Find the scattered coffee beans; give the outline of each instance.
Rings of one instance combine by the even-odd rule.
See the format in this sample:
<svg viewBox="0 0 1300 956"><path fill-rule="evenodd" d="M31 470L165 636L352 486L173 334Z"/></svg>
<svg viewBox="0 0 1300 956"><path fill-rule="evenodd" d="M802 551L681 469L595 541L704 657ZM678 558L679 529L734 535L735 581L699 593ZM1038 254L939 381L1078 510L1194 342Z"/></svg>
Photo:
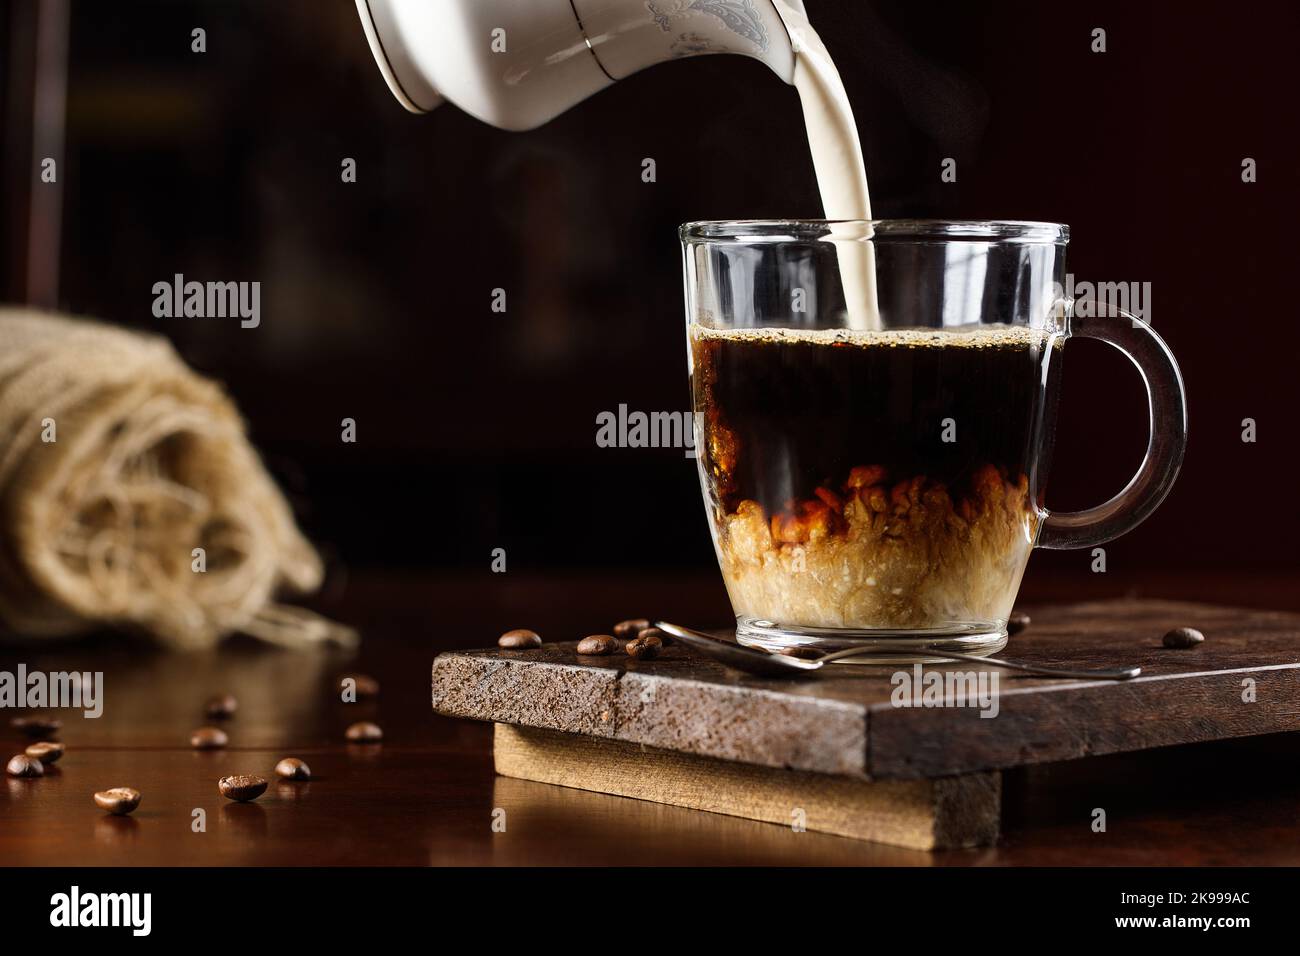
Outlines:
<svg viewBox="0 0 1300 956"><path fill-rule="evenodd" d="M604 634L594 634L581 639L576 648L577 653L583 655L607 655L612 653L616 645L616 641L612 636Z"/></svg>
<svg viewBox="0 0 1300 956"><path fill-rule="evenodd" d="M637 659L649 660L658 657L663 647L661 640L656 636L643 634L625 644L625 651L628 656Z"/></svg>
<svg viewBox="0 0 1300 956"><path fill-rule="evenodd" d="M218 785L218 789L223 796L234 801L243 802L254 800L266 790L268 783L266 779L255 775L233 775L220 778Z"/></svg>
<svg viewBox="0 0 1300 956"><path fill-rule="evenodd" d="M649 627L641 632L638 636L641 637L652 636L658 638L663 647L671 646L675 640L667 633L655 627Z"/></svg>
<svg viewBox="0 0 1300 956"><path fill-rule="evenodd" d="M11 727L31 737L38 738L46 737L57 733L62 728L62 721L56 718L38 716L17 717L11 720Z"/></svg>
<svg viewBox="0 0 1300 956"><path fill-rule="evenodd" d="M503 633L498 639L498 644L500 648L521 650L539 648L542 644L542 640L536 632L525 629L515 629Z"/></svg>
<svg viewBox="0 0 1300 956"><path fill-rule="evenodd" d="M205 714L212 719L228 719L234 715L238 706L236 698L228 693L211 698L205 706Z"/></svg>
<svg viewBox="0 0 1300 956"><path fill-rule="evenodd" d="M646 618L624 620L613 626L613 634L620 639L630 640L638 636L645 630L651 626L651 622Z"/></svg>
<svg viewBox="0 0 1300 956"><path fill-rule="evenodd" d="M363 721L351 724L345 732L346 739L351 742L371 743L381 741L383 737L383 730L374 722Z"/></svg>
<svg viewBox="0 0 1300 956"><path fill-rule="evenodd" d="M1188 627L1180 627L1169 631L1163 637L1163 645L1167 648L1183 649L1193 647L1205 641L1204 635L1198 630Z"/></svg>
<svg viewBox="0 0 1300 956"><path fill-rule="evenodd" d="M228 735L219 728L211 727L202 727L192 733L190 738L191 746L196 749L203 750L221 749L228 745Z"/></svg>
<svg viewBox="0 0 1300 956"><path fill-rule="evenodd" d="M94 801L98 807L114 815L125 815L131 813L138 807L141 800L141 793L137 790L127 787L118 787L94 793Z"/></svg>
<svg viewBox="0 0 1300 956"><path fill-rule="evenodd" d="M1025 630L1031 624L1031 619L1029 615L1021 611L1015 610L1010 615L1007 624L1007 631L1008 635L1015 635Z"/></svg>
<svg viewBox="0 0 1300 956"><path fill-rule="evenodd" d="M30 778L44 776L44 767L41 761L23 754L12 756L8 762L6 769L7 774L13 777Z"/></svg>
<svg viewBox="0 0 1300 956"><path fill-rule="evenodd" d="M25 756L39 761L44 765L56 763L63 754L65 749L63 743L53 742L39 742L28 746L25 750Z"/></svg>
<svg viewBox="0 0 1300 956"><path fill-rule="evenodd" d="M311 776L311 771L308 765L300 759L291 757L280 760L275 767L275 771L278 776L287 780L308 780Z"/></svg>
<svg viewBox="0 0 1300 956"><path fill-rule="evenodd" d="M358 699L379 696L379 682L374 678L366 675L356 674L344 677L340 682L340 690L344 692L347 688L344 683L348 678L354 682L355 694Z"/></svg>

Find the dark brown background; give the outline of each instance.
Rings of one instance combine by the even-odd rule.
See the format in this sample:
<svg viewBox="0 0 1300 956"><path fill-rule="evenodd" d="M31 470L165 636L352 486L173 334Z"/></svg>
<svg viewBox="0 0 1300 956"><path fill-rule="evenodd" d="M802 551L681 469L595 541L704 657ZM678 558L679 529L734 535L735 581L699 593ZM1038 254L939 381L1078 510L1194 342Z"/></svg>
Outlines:
<svg viewBox="0 0 1300 956"><path fill-rule="evenodd" d="M684 409L687 405L677 224L692 218L818 216L819 204L795 94L755 61L723 56L675 62L629 78L533 133L497 132L448 105L423 118L404 113L380 80L350 1L92 3L72 2L58 307L166 333L195 366L228 382L270 464L292 494L309 531L348 569L454 567L491 589L490 549L506 547L512 574L596 567L714 573L693 463L671 450L598 450L593 419L604 409ZM1162 509L1140 529L1108 547L1109 580L1149 591L1174 590L1183 569L1285 572L1296 566L1297 515L1291 492L1298 327L1290 311L1298 138L1291 118L1296 10L1278 5L965 3L807 3L855 102L878 215L1045 219L1071 224L1070 268L1079 280L1152 282L1152 321L1180 358L1190 394L1192 436L1183 476ZM1140 381L1125 361L1099 344L1070 344L1050 506L1084 507L1118 491L1139 460L1146 436ZM6 52L4 299L22 301L29 248L23 237L30 150L24 125L23 51L31 46L31 0L0 0ZM234 320L153 319L151 285L178 272L197 279L262 281L262 327L243 331ZM1035 556L1026 587L1045 578L1103 590L1086 552ZM339 420L358 420L359 443L340 444ZM359 183L339 182L343 156L357 158ZM1088 51L1093 26L1108 30L1108 53ZM489 311L491 289L508 289L508 314ZM940 183L940 160L958 159L958 183ZM1240 442L1241 419L1258 419L1258 444ZM1241 159L1258 160L1259 183L1241 183ZM192 27L207 29L207 54L190 53ZM655 157L659 181L641 182L640 160Z"/></svg>

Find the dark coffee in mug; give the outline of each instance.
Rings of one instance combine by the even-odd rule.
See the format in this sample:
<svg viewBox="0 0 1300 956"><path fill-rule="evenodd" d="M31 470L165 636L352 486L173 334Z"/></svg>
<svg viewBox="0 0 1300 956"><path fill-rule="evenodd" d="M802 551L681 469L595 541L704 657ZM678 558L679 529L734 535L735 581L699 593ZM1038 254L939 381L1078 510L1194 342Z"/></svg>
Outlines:
<svg viewBox="0 0 1300 956"><path fill-rule="evenodd" d="M702 414L701 458L723 573L738 617L830 628L945 628L954 622L997 621L1009 614L1039 524L1043 490L1037 474L1048 466L1058 363L1049 361L1053 340L1042 328L984 325L969 330L811 331L780 329L711 330L697 324L691 328L694 404Z"/></svg>

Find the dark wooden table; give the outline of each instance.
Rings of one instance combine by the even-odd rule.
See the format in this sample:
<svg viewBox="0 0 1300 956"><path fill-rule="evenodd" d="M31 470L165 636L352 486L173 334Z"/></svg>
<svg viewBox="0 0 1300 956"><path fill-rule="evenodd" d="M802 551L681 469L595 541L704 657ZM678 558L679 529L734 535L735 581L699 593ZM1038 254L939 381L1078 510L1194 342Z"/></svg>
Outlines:
<svg viewBox="0 0 1300 956"><path fill-rule="evenodd" d="M325 598L325 609L361 627L366 637L358 655L295 653L235 641L207 654L170 654L112 637L51 648L0 648L0 668L104 670L106 707L99 721L62 713L67 754L51 774L40 780L4 779L0 794L0 860L9 865L662 864L1071 865L1300 864L1300 736L1290 733L1014 770L1005 776L1004 839L997 848L927 854L553 786L494 777L489 726L436 717L430 710L430 661L443 648L483 645L508 626L533 626L557 638L604 628L617 617L656 611L705 624L720 623L721 589L712 576L572 576L498 579L432 575L366 577ZM1227 603L1275 588L1273 606L1293 609L1298 598L1267 579L1181 575L1124 585L1123 591ZM188 747L189 731L204 724L202 702L222 690L237 694L241 709L227 725L232 745L223 752L195 752ZM274 782L254 804L234 805L217 794L216 779L238 771L260 773ZM131 818L110 818L93 806L93 791L123 784L143 791L143 803ZM370 673L383 687L377 701L343 704L335 687L340 674ZM1038 600L1103 596L1107 590L1030 579L1029 597ZM360 747L343 742L344 727L362 718L376 720L386 729L383 745ZM270 770L282 756L301 756L316 773L310 784L277 783ZM0 734L15 754L26 742L8 727L7 710ZM1092 832L1092 811L1099 806L1107 812L1107 832ZM206 833L191 830L195 808L206 812ZM492 830L495 808L506 809L506 832Z"/></svg>

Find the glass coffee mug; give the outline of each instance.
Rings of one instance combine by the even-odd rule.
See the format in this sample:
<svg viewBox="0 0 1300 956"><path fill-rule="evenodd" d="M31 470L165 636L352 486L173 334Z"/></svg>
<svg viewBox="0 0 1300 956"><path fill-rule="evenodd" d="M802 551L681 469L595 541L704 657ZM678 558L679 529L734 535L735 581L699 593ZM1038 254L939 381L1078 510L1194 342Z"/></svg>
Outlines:
<svg viewBox="0 0 1300 956"><path fill-rule="evenodd" d="M691 223L682 227L689 354L699 472L717 556L737 620L737 640L776 651L803 645L827 652L861 645L886 654L872 661L934 658L946 650L988 655L1006 646L1006 623L1032 548L1084 548L1112 540L1143 521L1169 492L1184 455L1187 419L1181 376L1173 356L1149 325L1127 313L1101 318L1064 297L1066 226L1045 223L928 221L737 221ZM1144 461L1129 485L1108 502L1082 512L1052 513L1044 505L1064 341L1073 335L1099 339L1121 349L1138 368L1149 392L1150 438Z"/></svg>

